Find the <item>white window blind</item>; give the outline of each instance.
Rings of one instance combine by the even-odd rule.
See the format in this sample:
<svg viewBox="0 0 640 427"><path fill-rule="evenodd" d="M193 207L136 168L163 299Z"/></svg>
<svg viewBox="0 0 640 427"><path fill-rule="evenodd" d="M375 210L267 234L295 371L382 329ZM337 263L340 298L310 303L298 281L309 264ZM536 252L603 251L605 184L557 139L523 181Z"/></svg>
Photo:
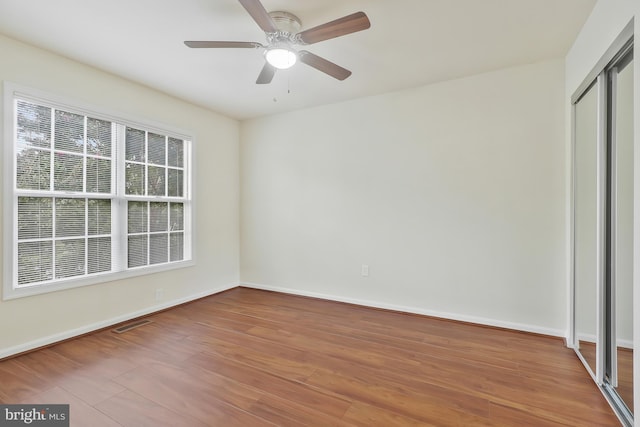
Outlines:
<svg viewBox="0 0 640 427"><path fill-rule="evenodd" d="M153 196L153 201L128 201L128 246L136 250L129 250L128 268L178 261L184 259L184 203L179 201L184 195L184 142L178 139L138 129L126 127L126 156L125 160L126 178L126 195Z"/></svg>
<svg viewBox="0 0 640 427"><path fill-rule="evenodd" d="M11 242L4 246L14 248L9 255L10 288L5 284L4 298L14 296L12 292L27 288L39 288L37 292L110 280L116 275L135 270L138 274L155 271L153 267L170 267L191 260L191 201L188 187L190 140L141 125L133 126L131 121L119 120L37 99L14 94L12 101L12 128L11 133L13 166L10 171L11 206L5 206L5 215L11 216Z"/></svg>

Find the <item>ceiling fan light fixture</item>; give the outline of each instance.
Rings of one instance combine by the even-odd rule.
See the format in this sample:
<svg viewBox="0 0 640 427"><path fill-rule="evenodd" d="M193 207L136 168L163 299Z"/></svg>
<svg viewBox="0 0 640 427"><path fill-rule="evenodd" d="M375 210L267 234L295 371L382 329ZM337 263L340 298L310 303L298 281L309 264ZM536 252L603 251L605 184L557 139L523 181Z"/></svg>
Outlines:
<svg viewBox="0 0 640 427"><path fill-rule="evenodd" d="M264 31L267 43L231 41L184 41L185 45L191 48L227 48L264 49L263 54L265 62L255 84L267 84L271 82L278 69L288 69L295 65L298 60L303 63L338 80L342 81L351 75L351 71L323 58L305 50L296 50L293 46L302 45L308 45L335 38L368 29L371 25L367 15L363 12L356 12L351 14L300 32L301 22L295 15L284 11L267 12L260 0L238 0L260 28Z"/></svg>
<svg viewBox="0 0 640 427"><path fill-rule="evenodd" d="M291 67L295 64L297 60L297 56L296 52L291 49L286 48L282 47L274 47L269 49L265 53L265 58L268 63L274 67L280 69L287 69Z"/></svg>

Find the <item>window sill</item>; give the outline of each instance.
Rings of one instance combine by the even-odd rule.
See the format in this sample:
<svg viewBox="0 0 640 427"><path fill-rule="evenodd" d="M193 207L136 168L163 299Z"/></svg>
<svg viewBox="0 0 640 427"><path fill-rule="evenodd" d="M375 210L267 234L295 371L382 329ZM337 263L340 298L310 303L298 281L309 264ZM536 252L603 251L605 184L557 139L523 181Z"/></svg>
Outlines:
<svg viewBox="0 0 640 427"><path fill-rule="evenodd" d="M111 273L93 275L88 277L85 276L58 283L35 285L13 289L10 284L11 280L6 281L3 291L2 300L4 301L71 289L136 277L195 266L195 260L187 260L185 261L146 267Z"/></svg>

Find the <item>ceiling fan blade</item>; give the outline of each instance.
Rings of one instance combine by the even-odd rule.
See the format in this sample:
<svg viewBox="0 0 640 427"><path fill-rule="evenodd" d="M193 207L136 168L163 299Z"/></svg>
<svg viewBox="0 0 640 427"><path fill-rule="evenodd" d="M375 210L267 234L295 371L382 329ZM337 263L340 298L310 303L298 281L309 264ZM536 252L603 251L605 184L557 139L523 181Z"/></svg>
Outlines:
<svg viewBox="0 0 640 427"><path fill-rule="evenodd" d="M184 44L191 48L260 48L264 46L260 43L254 42L224 41L223 41L185 41Z"/></svg>
<svg viewBox="0 0 640 427"><path fill-rule="evenodd" d="M367 16L364 12L357 12L352 14L298 33L299 39L305 44L311 44L330 39L360 31L370 28L371 24Z"/></svg>
<svg viewBox="0 0 640 427"><path fill-rule="evenodd" d="M276 32L277 29L271 17L267 12L264 7L259 0L238 0L247 11L262 30L266 32Z"/></svg>
<svg viewBox="0 0 640 427"><path fill-rule="evenodd" d="M303 50L298 52L299 60L304 63L339 80L344 80L350 76L352 72L312 53Z"/></svg>
<svg viewBox="0 0 640 427"><path fill-rule="evenodd" d="M257 79L256 84L270 84L276 72L276 68L267 62L265 62L265 64Z"/></svg>

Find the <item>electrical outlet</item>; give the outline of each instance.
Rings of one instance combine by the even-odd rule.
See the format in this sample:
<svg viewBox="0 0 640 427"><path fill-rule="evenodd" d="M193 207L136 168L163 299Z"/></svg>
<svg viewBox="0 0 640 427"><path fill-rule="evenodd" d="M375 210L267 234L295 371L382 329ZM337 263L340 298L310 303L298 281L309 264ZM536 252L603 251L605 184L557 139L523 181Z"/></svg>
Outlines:
<svg viewBox="0 0 640 427"><path fill-rule="evenodd" d="M365 264L364 263L361 267L361 275L364 277L368 277L369 275L369 266Z"/></svg>
<svg viewBox="0 0 640 427"><path fill-rule="evenodd" d="M163 289L159 288L155 290L155 297L156 301L159 301L163 299L164 297L164 293Z"/></svg>

